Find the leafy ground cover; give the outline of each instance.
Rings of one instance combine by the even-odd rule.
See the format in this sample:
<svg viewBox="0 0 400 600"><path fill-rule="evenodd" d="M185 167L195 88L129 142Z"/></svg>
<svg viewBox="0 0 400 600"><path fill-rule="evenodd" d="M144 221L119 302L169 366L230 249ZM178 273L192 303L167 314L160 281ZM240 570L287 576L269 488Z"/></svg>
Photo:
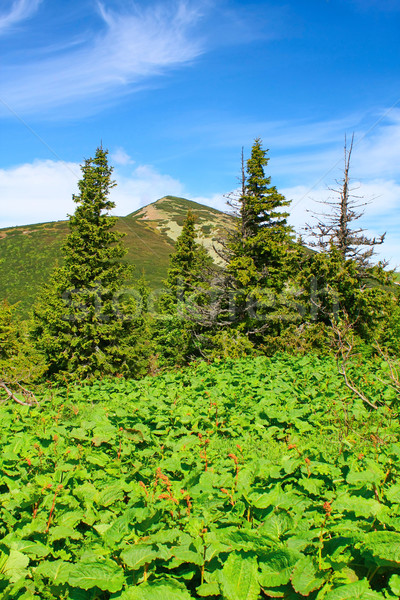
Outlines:
<svg viewBox="0 0 400 600"><path fill-rule="evenodd" d="M400 452L396 395L385 381L385 368L368 362L351 375L378 401L386 404L377 411L369 411L344 385L331 358L281 356L196 365L185 370L135 382L118 379L63 391L34 409L10 404L1 406L0 557L0 597L5 600L51 599L92 600L184 600L203 597L242 600L270 598L334 600L398 598L400 594Z"/></svg>

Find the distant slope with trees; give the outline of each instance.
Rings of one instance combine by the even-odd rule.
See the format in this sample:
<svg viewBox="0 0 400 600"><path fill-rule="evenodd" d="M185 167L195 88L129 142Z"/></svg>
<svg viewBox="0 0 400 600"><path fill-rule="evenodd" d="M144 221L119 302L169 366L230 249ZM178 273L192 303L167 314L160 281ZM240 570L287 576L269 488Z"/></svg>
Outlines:
<svg viewBox="0 0 400 600"><path fill-rule="evenodd" d="M127 252L125 259L138 276L143 272L151 289L159 289L167 273L170 255L174 249L175 242L180 233L188 210L192 211L196 218L196 233L199 239L216 259L212 244L220 238L222 233L232 222L233 218L215 209L179 197L167 196L124 217L117 217L116 230L125 234L124 241ZM34 299L41 288L47 281L54 267L63 263L61 248L68 233L68 221L52 222L0 229L0 300L7 299L10 305L20 301L19 312L26 316L33 303Z"/></svg>

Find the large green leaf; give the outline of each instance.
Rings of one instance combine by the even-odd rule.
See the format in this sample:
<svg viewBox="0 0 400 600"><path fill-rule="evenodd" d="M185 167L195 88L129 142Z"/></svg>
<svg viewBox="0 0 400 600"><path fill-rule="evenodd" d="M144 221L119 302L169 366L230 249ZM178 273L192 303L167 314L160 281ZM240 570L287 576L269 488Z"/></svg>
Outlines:
<svg viewBox="0 0 400 600"><path fill-rule="evenodd" d="M56 578L55 583L67 583L71 586L88 590L92 588L97 587L104 591L115 592L120 591L125 580L123 569L113 561L109 559L102 559L87 560L89 559L80 561L75 564L69 563L64 563L59 570Z"/></svg>
<svg viewBox="0 0 400 600"><path fill-rule="evenodd" d="M122 499L124 495L123 487L124 487L122 482L118 482L111 485L107 485L97 496L95 499L96 503L102 506L109 506Z"/></svg>
<svg viewBox="0 0 400 600"><path fill-rule="evenodd" d="M292 575L291 580L294 590L304 596L308 596L313 591L320 588L325 581L326 575L318 570L314 563L313 559L309 556L304 556L297 564Z"/></svg>
<svg viewBox="0 0 400 600"><path fill-rule="evenodd" d="M358 496L352 496L348 494L343 494L342 496L338 497L332 505L333 511L345 512L343 511L352 512L357 516L366 517L374 517L384 510L384 506L376 500L371 498L365 498Z"/></svg>
<svg viewBox="0 0 400 600"><path fill-rule="evenodd" d="M29 557L22 553L17 550L11 550L10 553L6 559L1 561L2 565L0 569L0 572L4 574L7 579L14 583L22 577L27 574L27 568L29 564Z"/></svg>
<svg viewBox="0 0 400 600"><path fill-rule="evenodd" d="M129 568L134 570L138 569L143 566L147 563L151 563L158 555L156 550L153 545L143 544L136 544L131 546L125 550L121 554L121 558Z"/></svg>
<svg viewBox="0 0 400 600"><path fill-rule="evenodd" d="M371 590L369 586L368 581L364 579L364 580L339 587L333 590L326 595L324 600L383 600L384 597L381 593Z"/></svg>
<svg viewBox="0 0 400 600"><path fill-rule="evenodd" d="M35 542L27 540L15 540L11 542L10 546L12 550L16 550L31 557L37 558L46 556L50 553L51 549L43 544L39 542Z"/></svg>
<svg viewBox="0 0 400 600"><path fill-rule="evenodd" d="M143 583L124 592L118 598L118 600L190 600L191 596L184 584L172 578L159 578L161 579Z"/></svg>
<svg viewBox="0 0 400 600"><path fill-rule="evenodd" d="M400 504L400 484L396 484L391 486L386 490L385 494L387 498L390 502Z"/></svg>
<svg viewBox="0 0 400 600"><path fill-rule="evenodd" d="M214 596L218 596L220 595L220 591L219 586L217 582L211 582L209 583L205 583L201 585L197 588L196 589L197 594L202 597Z"/></svg>
<svg viewBox="0 0 400 600"><path fill-rule="evenodd" d="M396 563L400 563L400 533L384 531L374 531L365 535L362 541L362 547L366 548L374 556L384 560Z"/></svg>
<svg viewBox="0 0 400 600"><path fill-rule="evenodd" d="M400 596L400 576L398 575L392 575L390 578L389 583L390 587L393 592L394 593Z"/></svg>
<svg viewBox="0 0 400 600"><path fill-rule="evenodd" d="M54 527L50 529L49 536L51 542L58 540L66 539L70 538L76 540L77 540L83 537L81 533L72 527L62 524Z"/></svg>
<svg viewBox="0 0 400 600"><path fill-rule="evenodd" d="M171 549L172 559L168 564L168 568L172 569L177 567L184 563L192 563L198 565L202 565L204 561L202 556L194 549L187 545Z"/></svg>
<svg viewBox="0 0 400 600"><path fill-rule="evenodd" d="M259 560L259 566L261 573L259 579L261 586L268 588L283 585L289 582L291 574L299 557L298 553L285 549L278 549L262 556Z"/></svg>
<svg viewBox="0 0 400 600"><path fill-rule="evenodd" d="M222 589L224 597L228 600L256 600L260 590L260 586L258 582L258 571L257 560L254 555L247 555L244 553L233 552L229 556L218 576Z"/></svg>
<svg viewBox="0 0 400 600"><path fill-rule="evenodd" d="M64 565L66 564L60 559L58 560L48 560L41 562L38 566L35 571L36 574L39 574L52 580L56 581L61 570L65 568Z"/></svg>

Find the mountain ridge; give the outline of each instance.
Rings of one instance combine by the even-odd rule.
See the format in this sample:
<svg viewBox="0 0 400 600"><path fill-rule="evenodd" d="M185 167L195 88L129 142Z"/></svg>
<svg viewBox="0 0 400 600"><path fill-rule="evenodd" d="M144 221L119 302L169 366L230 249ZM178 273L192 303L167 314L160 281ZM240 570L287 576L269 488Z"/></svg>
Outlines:
<svg viewBox="0 0 400 600"><path fill-rule="evenodd" d="M152 290L161 288L166 277L170 254L172 253L188 210L192 210L197 219L196 228L198 241L204 245L216 263L219 259L213 245L218 246L219 240L233 223L234 217L216 209L183 198L172 196L164 196L158 200L136 210L123 217L117 217L116 229L125 234L123 241L127 249L126 261L135 267L135 278L143 272ZM62 245L69 230L68 220L59 220L4 228L0 229L0 300L6 299L12 304L19 302L20 312L26 316L42 286L47 282L54 267L58 264L62 264Z"/></svg>

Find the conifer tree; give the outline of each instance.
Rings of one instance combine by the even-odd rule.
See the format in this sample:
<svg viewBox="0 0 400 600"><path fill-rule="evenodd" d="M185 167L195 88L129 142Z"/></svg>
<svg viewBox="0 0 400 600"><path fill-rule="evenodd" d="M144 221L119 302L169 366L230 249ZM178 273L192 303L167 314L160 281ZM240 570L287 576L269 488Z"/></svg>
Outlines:
<svg viewBox="0 0 400 600"><path fill-rule="evenodd" d="M242 161L242 187L240 196L236 202L230 203L236 210L237 224L226 245L228 285L231 289L230 295L235 298L234 307L236 313L233 318L241 323L241 329L249 331L261 327L257 322L261 313L264 320L263 329L271 328L271 322L268 317L273 311L275 320L281 307L282 299L278 297L282 292L289 275L293 255L292 230L287 221L288 214L284 209L291 203L271 185L271 178L265 174L265 168L268 164L267 151L263 149L261 139L256 139L245 169Z"/></svg>
<svg viewBox="0 0 400 600"><path fill-rule="evenodd" d="M110 191L115 184L111 179L112 169L108 164L107 151L99 147L94 158L86 159L82 167L82 179L78 182L79 194L72 196L78 207L69 222L70 232L63 247L64 265L56 269L34 310L34 336L40 349L44 352L48 366L48 374L68 379L79 379L103 375L129 374L136 375L144 366L138 367L135 349L139 341L135 320L136 302L131 298L127 298L123 292L123 287L131 269L121 261L126 251L121 242L122 234L114 230L116 219L108 214L115 205L109 198Z"/></svg>
<svg viewBox="0 0 400 600"><path fill-rule="evenodd" d="M212 261L204 247L196 241L195 222L195 215L189 210L183 225L182 231L177 240L174 253L170 257L170 261L166 283L166 286L175 298L181 298L185 293L194 291L194 288L204 276L207 268L211 265Z"/></svg>
<svg viewBox="0 0 400 600"><path fill-rule="evenodd" d="M218 356L237 356L251 354L256 346L265 343L265 335L278 336L285 324L299 320L291 292L287 292L285 287L297 254L292 239L292 230L287 221L288 214L284 208L290 204L271 184L271 178L264 173L268 162L267 151L263 149L261 139L255 139L250 158L245 165L242 151L241 187L239 196L230 195L228 202L236 217L236 223L232 231L228 231L222 250L216 250L225 263L224 269L214 270L210 286L209 301L192 311L192 320L196 322L201 332L204 356L214 358Z"/></svg>
<svg viewBox="0 0 400 600"><path fill-rule="evenodd" d="M212 266L212 260L204 247L196 241L195 215L189 210L182 229L176 243L175 250L170 257L170 261L167 278L165 282L166 292L162 297L160 303L161 316L155 322L155 334L160 360L166 364L183 364L199 355L198 333L201 326L193 316L193 312L197 315L197 308L207 302L207 279Z"/></svg>
<svg viewBox="0 0 400 600"><path fill-rule="evenodd" d="M290 201L286 200L271 183L271 177L265 174L265 168L268 164L267 151L263 149L261 140L257 138L252 147L251 156L247 162L246 174L242 173L242 192L235 206L238 220L236 229L228 244L231 254L229 263L234 264L236 259L240 257L246 257L252 261L257 272L268 278L268 283L274 287L281 288L286 275L282 271L285 262L287 247L291 240L292 229L287 225L287 218L290 214L281 209L290 205Z"/></svg>

